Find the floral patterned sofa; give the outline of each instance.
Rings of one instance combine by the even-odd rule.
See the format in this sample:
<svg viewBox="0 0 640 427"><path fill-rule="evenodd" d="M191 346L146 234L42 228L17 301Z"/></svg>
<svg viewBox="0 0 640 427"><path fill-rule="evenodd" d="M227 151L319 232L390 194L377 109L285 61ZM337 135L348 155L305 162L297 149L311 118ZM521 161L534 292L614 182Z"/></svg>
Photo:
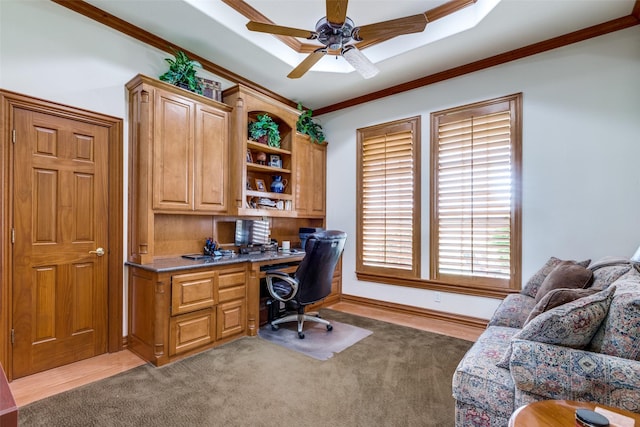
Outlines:
<svg viewBox="0 0 640 427"><path fill-rule="evenodd" d="M520 293L508 295L496 310L486 329L460 362L453 376L453 396L456 402L456 426L480 426L505 427L512 412L519 407L534 401L548 399L585 400L640 412L640 273L625 259L606 258L589 265L589 260L579 263L552 258L528 282ZM563 285L566 276L556 274L562 265L565 271L581 269L580 280Z"/></svg>

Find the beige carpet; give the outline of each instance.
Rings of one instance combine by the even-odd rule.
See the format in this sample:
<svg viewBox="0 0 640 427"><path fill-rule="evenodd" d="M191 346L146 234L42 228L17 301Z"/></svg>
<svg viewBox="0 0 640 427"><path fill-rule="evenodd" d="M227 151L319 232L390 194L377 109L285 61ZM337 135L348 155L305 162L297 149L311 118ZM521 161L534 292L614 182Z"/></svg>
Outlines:
<svg viewBox="0 0 640 427"><path fill-rule="evenodd" d="M30 404L20 409L19 426L294 426L452 426L454 422L454 402L451 396L451 378L457 364L472 343L467 341L329 310L322 310L325 318L371 330L372 334L325 361L317 360L257 337L241 339L160 368L144 365L113 377Z"/></svg>

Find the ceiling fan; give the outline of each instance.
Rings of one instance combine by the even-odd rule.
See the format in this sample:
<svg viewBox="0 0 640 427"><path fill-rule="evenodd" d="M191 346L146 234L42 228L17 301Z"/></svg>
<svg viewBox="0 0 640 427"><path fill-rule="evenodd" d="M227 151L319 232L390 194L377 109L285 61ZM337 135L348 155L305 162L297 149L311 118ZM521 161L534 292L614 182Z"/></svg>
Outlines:
<svg viewBox="0 0 640 427"><path fill-rule="evenodd" d="M254 21L247 22L247 28L252 31L317 40L324 45L311 53L295 68L288 74L289 78L300 78L326 54L330 52L342 55L364 78L370 78L378 74L378 69L357 47L355 42L368 41L373 39L388 40L399 35L422 32L428 21L425 13L418 14L363 26L355 26L354 22L346 16L348 0L326 0L326 15L317 22L315 31L305 30Z"/></svg>

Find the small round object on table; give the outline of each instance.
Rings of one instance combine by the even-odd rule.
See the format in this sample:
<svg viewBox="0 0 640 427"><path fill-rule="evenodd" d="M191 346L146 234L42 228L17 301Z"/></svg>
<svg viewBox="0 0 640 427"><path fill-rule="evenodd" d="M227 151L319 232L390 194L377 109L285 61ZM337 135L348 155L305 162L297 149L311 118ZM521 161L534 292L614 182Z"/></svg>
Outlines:
<svg viewBox="0 0 640 427"><path fill-rule="evenodd" d="M576 420L576 427L609 427L609 420L604 416L594 411L589 410L581 408L576 410L575 416Z"/></svg>

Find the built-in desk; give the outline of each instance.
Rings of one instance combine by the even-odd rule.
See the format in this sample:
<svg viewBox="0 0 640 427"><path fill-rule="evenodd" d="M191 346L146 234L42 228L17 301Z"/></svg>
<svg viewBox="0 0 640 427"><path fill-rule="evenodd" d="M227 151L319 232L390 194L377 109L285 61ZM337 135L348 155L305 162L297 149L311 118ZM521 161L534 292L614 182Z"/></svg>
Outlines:
<svg viewBox="0 0 640 427"><path fill-rule="evenodd" d="M148 264L125 263L128 267L129 309L128 348L153 364L159 366L246 335L257 336L260 318L260 280L266 273L260 269L272 265L284 267L286 271L294 271L296 266L304 257L304 252L285 253L272 251L227 257L192 260L180 257L160 259Z"/></svg>

